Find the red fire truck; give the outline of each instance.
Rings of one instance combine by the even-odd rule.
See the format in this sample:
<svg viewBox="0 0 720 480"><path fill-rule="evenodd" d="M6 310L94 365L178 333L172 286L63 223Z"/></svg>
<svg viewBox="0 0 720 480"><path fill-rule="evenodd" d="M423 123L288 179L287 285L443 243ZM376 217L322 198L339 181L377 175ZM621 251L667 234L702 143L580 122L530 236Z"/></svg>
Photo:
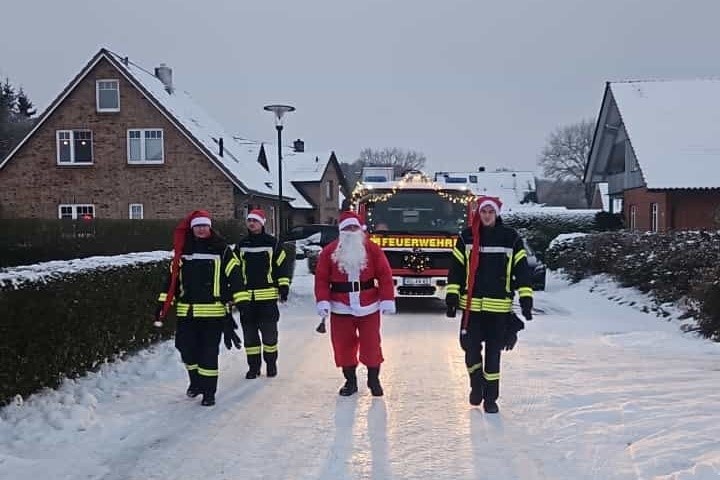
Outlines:
<svg viewBox="0 0 720 480"><path fill-rule="evenodd" d="M376 176L365 176L353 192L352 203L365 220L370 238L384 250L392 269L397 297L425 297L445 299L448 271L454 246L459 233L466 226L469 208L474 196L466 186L440 185L421 172L411 171L396 181Z"/></svg>

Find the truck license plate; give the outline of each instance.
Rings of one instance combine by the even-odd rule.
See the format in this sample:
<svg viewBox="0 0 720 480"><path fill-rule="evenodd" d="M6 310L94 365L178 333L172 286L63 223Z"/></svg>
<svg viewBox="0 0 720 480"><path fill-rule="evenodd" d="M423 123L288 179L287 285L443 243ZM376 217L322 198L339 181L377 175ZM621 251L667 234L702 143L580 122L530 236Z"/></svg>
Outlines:
<svg viewBox="0 0 720 480"><path fill-rule="evenodd" d="M428 277L411 277L407 278L404 278L404 285L409 286L427 286L431 285L431 279Z"/></svg>

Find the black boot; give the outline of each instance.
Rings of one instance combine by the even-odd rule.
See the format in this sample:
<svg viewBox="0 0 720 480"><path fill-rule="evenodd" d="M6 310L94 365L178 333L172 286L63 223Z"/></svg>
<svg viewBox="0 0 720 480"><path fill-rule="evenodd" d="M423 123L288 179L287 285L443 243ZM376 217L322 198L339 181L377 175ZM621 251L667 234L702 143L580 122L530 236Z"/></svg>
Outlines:
<svg viewBox="0 0 720 480"><path fill-rule="evenodd" d="M358 391L357 383L356 370L356 366L351 367L343 367L343 373L346 381L339 391L339 396L348 396L352 395Z"/></svg>
<svg viewBox="0 0 720 480"><path fill-rule="evenodd" d="M277 364L274 362L268 362L266 366L266 373L267 377L273 377L277 376Z"/></svg>
<svg viewBox="0 0 720 480"><path fill-rule="evenodd" d="M202 406L211 406L215 405L215 394L213 393L204 393L203 396L201 403Z"/></svg>
<svg viewBox="0 0 720 480"><path fill-rule="evenodd" d="M380 366L376 367L368 367L368 375L367 386L370 388L372 395L378 397L384 394L382 387L379 380L379 372Z"/></svg>
<svg viewBox="0 0 720 480"><path fill-rule="evenodd" d="M249 369L245 377L247 379L253 379L257 378L260 374L261 364L261 358L260 354L254 354L250 355L247 355L247 358Z"/></svg>
<svg viewBox="0 0 720 480"><path fill-rule="evenodd" d="M186 395L190 398L194 398L201 394L200 382L199 375L197 369L188 370L189 377L190 379L190 383L186 391Z"/></svg>
<svg viewBox="0 0 720 480"><path fill-rule="evenodd" d="M484 379L482 375L482 371L476 371L470 374L470 379L471 391L469 397L469 403L474 406L478 406L481 404L484 397L485 389L484 390L485 384Z"/></svg>
<svg viewBox="0 0 720 480"><path fill-rule="evenodd" d="M494 414L499 412L499 408L496 402L494 401L486 400L483 404L483 408L486 413Z"/></svg>

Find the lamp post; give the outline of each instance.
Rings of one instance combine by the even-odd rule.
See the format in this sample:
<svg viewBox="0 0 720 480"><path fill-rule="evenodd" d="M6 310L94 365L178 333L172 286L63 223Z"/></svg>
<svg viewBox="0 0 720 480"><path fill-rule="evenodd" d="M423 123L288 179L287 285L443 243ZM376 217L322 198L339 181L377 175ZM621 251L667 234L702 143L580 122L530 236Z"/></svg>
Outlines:
<svg viewBox="0 0 720 480"><path fill-rule="evenodd" d="M282 209L283 188L282 173L282 140L283 120L284 114L295 111L295 107L287 105L266 105L263 110L272 112L275 116L275 121L278 139L278 144L277 148L278 152L278 195L276 211L276 235L278 239L281 239L283 234Z"/></svg>

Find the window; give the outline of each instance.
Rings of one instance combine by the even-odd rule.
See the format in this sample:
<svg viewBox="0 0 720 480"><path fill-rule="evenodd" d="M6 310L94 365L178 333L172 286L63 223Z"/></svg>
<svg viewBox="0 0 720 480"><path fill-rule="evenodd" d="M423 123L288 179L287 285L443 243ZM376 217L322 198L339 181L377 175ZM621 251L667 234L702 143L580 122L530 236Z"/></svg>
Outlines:
<svg viewBox="0 0 720 480"><path fill-rule="evenodd" d="M116 112L120 111L119 86L119 80L98 80L96 83L96 96L97 112Z"/></svg>
<svg viewBox="0 0 720 480"><path fill-rule="evenodd" d="M163 163L164 155L163 130L159 129L128 129L127 144L128 163Z"/></svg>
<svg viewBox="0 0 720 480"><path fill-rule="evenodd" d="M629 224L630 230L635 230L636 228L636 217L637 209L635 205L630 205L629 208Z"/></svg>
<svg viewBox="0 0 720 480"><path fill-rule="evenodd" d="M94 209L94 205L88 204L60 204L58 210L59 219L85 219L89 220L95 218Z"/></svg>
<svg viewBox="0 0 720 480"><path fill-rule="evenodd" d="M657 232L658 230L658 204L656 203L651 203L650 206L650 221L651 231L653 232Z"/></svg>
<svg viewBox="0 0 720 480"><path fill-rule="evenodd" d="M140 220L144 218L143 204L134 203L129 205L129 219L138 219Z"/></svg>
<svg viewBox="0 0 720 480"><path fill-rule="evenodd" d="M326 183L326 190L325 194L326 200L332 200L334 197L334 181L329 179Z"/></svg>
<svg viewBox="0 0 720 480"><path fill-rule="evenodd" d="M86 130L59 130L56 132L57 140L57 160L58 164L87 164L93 162L92 139L92 131Z"/></svg>

